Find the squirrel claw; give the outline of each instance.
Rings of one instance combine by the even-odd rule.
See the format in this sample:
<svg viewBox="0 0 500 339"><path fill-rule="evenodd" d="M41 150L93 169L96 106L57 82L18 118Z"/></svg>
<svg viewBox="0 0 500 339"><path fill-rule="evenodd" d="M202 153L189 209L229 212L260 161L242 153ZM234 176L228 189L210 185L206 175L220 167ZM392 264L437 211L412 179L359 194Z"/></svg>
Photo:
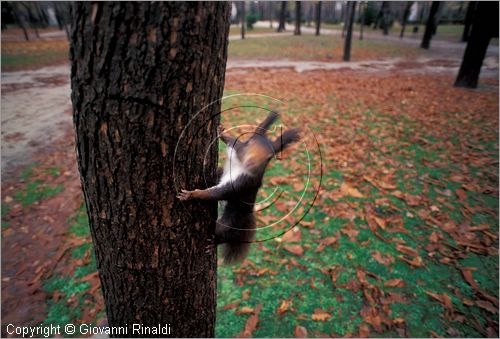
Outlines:
<svg viewBox="0 0 500 339"><path fill-rule="evenodd" d="M187 190L181 189L181 192L178 193L176 197L180 200L182 201L186 201L190 199L192 195L192 192Z"/></svg>

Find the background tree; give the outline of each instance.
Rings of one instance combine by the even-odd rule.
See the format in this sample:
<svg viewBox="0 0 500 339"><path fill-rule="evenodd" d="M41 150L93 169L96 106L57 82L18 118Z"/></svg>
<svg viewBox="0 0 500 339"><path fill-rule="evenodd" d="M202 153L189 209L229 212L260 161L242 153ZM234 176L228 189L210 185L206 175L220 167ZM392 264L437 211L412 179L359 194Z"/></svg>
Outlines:
<svg viewBox="0 0 500 339"><path fill-rule="evenodd" d="M347 21L346 25L347 25L345 41L344 42L344 49L343 60L346 61L350 61L351 46L352 36L352 31L355 15L356 2L354 1L349 1L347 5L347 10L346 8L347 16Z"/></svg>
<svg viewBox="0 0 500 339"><path fill-rule="evenodd" d="M440 1L433 1L430 10L426 25L425 31L423 37L420 48L429 49L430 46L430 42L437 25L436 16L439 10L440 5Z"/></svg>
<svg viewBox="0 0 500 339"><path fill-rule="evenodd" d="M492 37L498 37L499 18L498 14L499 8L498 2L488 1L478 1L475 12L470 35L456 81L455 86L459 87L476 88L478 81L481 68L489 43Z"/></svg>
<svg viewBox="0 0 500 339"><path fill-rule="evenodd" d="M363 40L363 31L365 23L366 14L366 9L367 5L363 2L359 2L361 3L359 4L361 12L360 17L360 31L359 40Z"/></svg>
<svg viewBox="0 0 500 339"><path fill-rule="evenodd" d="M390 4L388 1L384 1L382 4L382 9L381 7L382 15L381 22L381 26L384 35L388 35L389 31L390 21Z"/></svg>
<svg viewBox="0 0 500 339"><path fill-rule="evenodd" d="M241 1L241 39L245 39L245 28L246 14L246 10L245 1Z"/></svg>
<svg viewBox="0 0 500 339"><path fill-rule="evenodd" d="M476 1L469 1L464 21L464 27L461 40L463 42L467 42L470 34L470 31L475 11L477 3Z"/></svg>
<svg viewBox="0 0 500 339"><path fill-rule="evenodd" d="M294 35L301 35L301 3L300 1L296 1L295 6L295 26Z"/></svg>
<svg viewBox="0 0 500 339"><path fill-rule="evenodd" d="M23 31L24 36L26 41L29 41L29 35L26 28L26 22L24 14L22 12L19 7L19 3L15 2L11 2L10 4L13 15L17 23L21 28Z"/></svg>
<svg viewBox="0 0 500 339"><path fill-rule="evenodd" d="M191 189L214 184L217 160L217 143L213 144L205 155L207 142L217 136L219 101L223 93L230 11L230 2L75 2L70 48L72 97L76 135L77 158L108 320L110 326L141 323L147 326L171 323L173 337L213 337L214 333L216 290L216 248L212 239L218 210L216 204L195 202L186 207L175 198L177 188ZM198 118L184 129L198 111ZM179 165L174 170L174 153ZM178 144L182 132L185 142Z"/></svg>
<svg viewBox="0 0 500 339"><path fill-rule="evenodd" d="M277 32L280 32L285 31L286 10L287 8L287 1L281 1L281 6L280 10L279 23L277 30Z"/></svg>
<svg viewBox="0 0 500 339"><path fill-rule="evenodd" d="M318 2L316 5L316 36L319 36L320 34L321 19L322 1L318 1Z"/></svg>
<svg viewBox="0 0 500 339"><path fill-rule="evenodd" d="M402 26L400 34L400 38L403 38L407 21L410 14L411 9L414 3L414 1L407 1L406 4L403 14L402 19Z"/></svg>

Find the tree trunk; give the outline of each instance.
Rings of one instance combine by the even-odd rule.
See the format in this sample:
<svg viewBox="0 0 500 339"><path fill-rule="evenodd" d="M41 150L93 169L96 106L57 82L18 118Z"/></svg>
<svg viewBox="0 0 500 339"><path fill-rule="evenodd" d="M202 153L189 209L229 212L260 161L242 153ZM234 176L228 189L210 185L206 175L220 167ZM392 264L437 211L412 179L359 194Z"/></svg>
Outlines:
<svg viewBox="0 0 500 339"><path fill-rule="evenodd" d="M359 40L363 40L363 32L365 21L365 16L366 6L368 5L363 5L363 2L360 2L360 8L364 9L363 10L361 14L360 32Z"/></svg>
<svg viewBox="0 0 500 339"><path fill-rule="evenodd" d="M40 39L40 37L39 32L37 27L38 23L37 24L37 19L33 13L33 12L31 9L29 4L22 2L21 3L25 8L28 14L29 22L30 26L34 29L35 33L35 36Z"/></svg>
<svg viewBox="0 0 500 339"><path fill-rule="evenodd" d="M390 5L388 1L384 1L382 5L382 22L381 20L383 32L384 35L388 35L389 33L389 19L390 9Z"/></svg>
<svg viewBox="0 0 500 339"><path fill-rule="evenodd" d="M425 49L429 49L432 36L435 29L436 23L436 18L435 18L440 6L440 2L438 1L433 1L431 5L430 11L426 25L426 26L422 42L420 47Z"/></svg>
<svg viewBox="0 0 500 339"><path fill-rule="evenodd" d="M301 35L301 3L300 1L296 1L295 10L296 8L295 22L295 26L294 35Z"/></svg>
<svg viewBox="0 0 500 339"><path fill-rule="evenodd" d="M471 31L458 75L455 84L456 87L476 88L478 83L479 76L481 68L491 37L498 37L498 27L499 23L498 10L498 2L488 1L477 3Z"/></svg>
<svg viewBox="0 0 500 339"><path fill-rule="evenodd" d="M461 41L463 42L467 42L470 34L471 27L475 12L477 3L476 1L470 1L468 5L464 22L464 28Z"/></svg>
<svg viewBox="0 0 500 339"><path fill-rule="evenodd" d="M21 28L23 31L25 38L26 41L29 41L29 35L26 29L26 27L24 23L24 20L20 13L16 3L13 3L12 6L12 10L15 18L18 24Z"/></svg>
<svg viewBox="0 0 500 339"><path fill-rule="evenodd" d="M245 3L243 0L241 3L241 39L245 39L245 26L246 12L246 8Z"/></svg>
<svg viewBox="0 0 500 339"><path fill-rule="evenodd" d="M132 331L132 324L151 326L170 324L172 337L214 337L216 294L216 251L214 235L217 206L214 202L181 202L175 198L176 191L214 185L216 179L217 143L209 144L217 134L221 97L223 93L229 26L230 2L75 2L74 6L70 45L72 98L76 136L77 158L106 309L109 326L128 326L128 332L119 336L142 336ZM168 336L161 333L146 336Z"/></svg>
<svg viewBox="0 0 500 339"><path fill-rule="evenodd" d="M320 35L321 17L322 1L318 1L317 5L316 6L316 36L318 36Z"/></svg>
<svg viewBox="0 0 500 339"><path fill-rule="evenodd" d="M347 24L346 35L344 43L344 51L343 60L346 61L350 61L351 47L352 35L352 31L355 14L356 1L349 1L346 13L347 20Z"/></svg>
<svg viewBox="0 0 500 339"><path fill-rule="evenodd" d="M287 1L282 1L281 3L281 7L279 20L279 24L277 30L277 32L280 32L285 31L286 10L287 6Z"/></svg>
<svg viewBox="0 0 500 339"><path fill-rule="evenodd" d="M411 7L412 7L414 2L412 1L407 1L407 3L403 14L402 23L402 28L400 34L400 38L403 38L408 17L410 13Z"/></svg>

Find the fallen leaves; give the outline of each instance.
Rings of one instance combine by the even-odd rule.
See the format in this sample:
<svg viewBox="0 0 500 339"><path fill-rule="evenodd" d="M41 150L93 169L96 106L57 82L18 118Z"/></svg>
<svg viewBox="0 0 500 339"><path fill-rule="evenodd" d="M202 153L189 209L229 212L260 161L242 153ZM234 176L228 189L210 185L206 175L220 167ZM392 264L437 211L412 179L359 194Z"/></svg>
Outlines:
<svg viewBox="0 0 500 339"><path fill-rule="evenodd" d="M453 310L453 304L450 297L446 294L439 294L427 291L425 291L426 294L430 296L434 299L438 301L449 310Z"/></svg>
<svg viewBox="0 0 500 339"><path fill-rule="evenodd" d="M343 184L342 182L340 189L343 194L354 198L364 198L364 195L357 189L353 187L349 184L345 182Z"/></svg>
<svg viewBox="0 0 500 339"><path fill-rule="evenodd" d="M303 256L304 252L304 250L302 246L300 245L284 245L283 248L287 251L297 256Z"/></svg>
<svg viewBox="0 0 500 339"><path fill-rule="evenodd" d="M311 318L314 321L319 321L324 322L331 318L332 316L331 314L321 309L317 308L312 315Z"/></svg>
<svg viewBox="0 0 500 339"><path fill-rule="evenodd" d="M259 321L259 314L262 308L262 304L258 304L254 311L252 315L248 317L244 328L241 333L240 331L239 337L246 338L251 337L256 328Z"/></svg>
<svg viewBox="0 0 500 339"><path fill-rule="evenodd" d="M384 286L387 287L396 287L401 288L405 286L405 285L404 281L398 278L399 279L394 279L384 282Z"/></svg>
<svg viewBox="0 0 500 339"><path fill-rule="evenodd" d="M306 328L302 326L296 326L294 332L294 337L297 338L306 338L308 337L308 333Z"/></svg>

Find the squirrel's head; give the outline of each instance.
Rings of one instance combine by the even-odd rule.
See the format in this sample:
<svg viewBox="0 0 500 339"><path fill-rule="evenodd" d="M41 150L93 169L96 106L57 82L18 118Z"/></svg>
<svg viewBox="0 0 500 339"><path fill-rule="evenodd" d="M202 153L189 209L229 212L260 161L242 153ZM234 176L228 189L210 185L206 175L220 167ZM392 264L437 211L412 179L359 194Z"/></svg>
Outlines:
<svg viewBox="0 0 500 339"><path fill-rule="evenodd" d="M246 142L242 142L236 149L237 155L246 170L253 174L263 172L270 160L278 153L282 151L291 144L300 140L299 129L289 129L279 135L275 140L271 140L267 137L266 133L271 125L275 122L279 115L275 112L271 112L268 116L256 129L250 138Z"/></svg>

